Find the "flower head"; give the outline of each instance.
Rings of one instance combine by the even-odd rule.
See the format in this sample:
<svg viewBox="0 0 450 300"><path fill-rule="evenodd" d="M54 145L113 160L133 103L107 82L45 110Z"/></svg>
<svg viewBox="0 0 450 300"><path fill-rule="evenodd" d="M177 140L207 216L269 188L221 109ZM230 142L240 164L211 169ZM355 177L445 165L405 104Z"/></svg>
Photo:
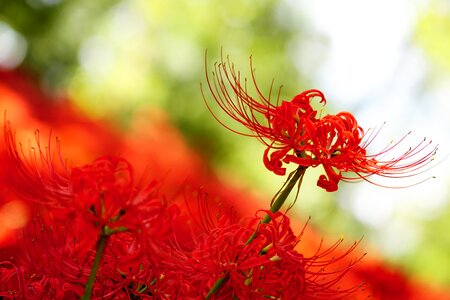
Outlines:
<svg viewBox="0 0 450 300"><path fill-rule="evenodd" d="M286 175L286 165L291 163L304 167L315 167L322 165L326 173L318 178L317 185L330 192L337 190L339 181L361 179L373 182L368 177L375 175L390 177L407 177L420 173L419 169L426 165L432 160L437 149L432 143L425 140L394 158L386 160L385 156L395 149L404 138L396 143L390 144L383 150L375 154L367 154L367 148L380 131L364 131L352 114L344 111L334 115L328 115L321 117L321 111L314 108L312 104L315 100L324 107L327 101L321 91L313 89L302 92L288 101L281 100L279 95L275 104L270 99L271 89L268 98L264 96L257 85L254 72L252 70L252 79L256 93L256 97L251 96L247 89L246 80L242 81L239 72L235 71L233 64L222 59L221 63L216 63L211 78L207 69L207 84L212 96L219 108L235 121L247 128L250 132L232 128L224 123L216 114L204 95L205 101L209 109L217 120L228 129L238 134L258 138L267 146L263 156L263 161L267 169L278 175Z"/></svg>
<svg viewBox="0 0 450 300"><path fill-rule="evenodd" d="M201 231L196 233L188 243L172 242L165 252L158 253L165 275L160 288L171 293L194 299L200 298L223 299L237 298L242 299L284 299L288 298L301 299L335 299L344 298L356 291L358 287L344 288L339 286L340 279L349 271L358 260L351 261L344 265L340 263L346 260L349 253L355 248L356 243L343 254L336 256L334 252L342 240L327 249L320 248L311 256L302 254L299 242L302 235L295 235L288 217L280 212L259 211L255 217L234 221L220 214L214 223L209 217L207 224L201 224ZM271 221L261 225L262 216L270 213ZM249 237L256 234L254 239L248 244ZM214 287L218 281L221 285L216 291ZM211 290L215 290L212 296Z"/></svg>
<svg viewBox="0 0 450 300"><path fill-rule="evenodd" d="M93 163L78 168L74 168L71 173L71 180L74 196L74 203L86 217L96 223L111 226L117 225L116 223L122 221L120 220L131 205L136 193L136 190L133 185L133 178L132 167L125 159L111 156L97 158Z"/></svg>
<svg viewBox="0 0 450 300"><path fill-rule="evenodd" d="M157 181L152 181L144 187L136 185L133 168L129 162L123 158L117 156L107 155L98 158L91 163L80 167L70 168L62 157L58 138L55 150L51 139L45 147L41 143L38 130L36 134L36 147L31 147L27 150L21 144L16 142L14 133L9 122L5 122L3 151L0 156L2 181L7 187L13 191L24 201L50 210L61 218L79 218L97 228L107 227L113 231L130 231L151 232L163 235L165 231L160 225L159 232L149 225L164 211L166 205L158 194Z"/></svg>
<svg viewBox="0 0 450 300"><path fill-rule="evenodd" d="M171 223L177 214L176 203L169 206L160 194L156 180L142 186L135 183L132 165L126 160L116 156L103 156L84 166L72 168L67 167L61 157L59 147L53 154L51 141L46 147L42 147L36 134L37 147L30 148L29 152L15 142L15 137L10 125L5 123L5 141L0 158L2 162L0 169L3 176L2 184L16 193L16 197L32 206L33 221L17 232L17 242L9 247L7 251L0 251L0 294L7 289L11 294L32 299L78 299L83 295L84 285L88 286L87 282L92 282L90 293L94 298L111 297L124 298L128 295L141 293L142 282L149 283L154 281L157 274L154 260L149 251L164 241L171 231ZM97 256L101 245L101 255Z"/></svg>

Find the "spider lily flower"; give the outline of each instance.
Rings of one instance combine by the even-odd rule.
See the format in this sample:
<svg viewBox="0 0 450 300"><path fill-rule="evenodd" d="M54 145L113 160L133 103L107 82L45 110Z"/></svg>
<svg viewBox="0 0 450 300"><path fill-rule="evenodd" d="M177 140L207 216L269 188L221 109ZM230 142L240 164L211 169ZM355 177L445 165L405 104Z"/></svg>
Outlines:
<svg viewBox="0 0 450 300"><path fill-rule="evenodd" d="M84 291L84 284L88 280L95 254L95 238L88 232L92 229L82 220L56 220L47 215L36 216L31 224L25 228L18 243L8 248L9 255L4 255L0 250L0 259L8 259L0 263L0 295L8 299L80 299ZM131 294L139 293L140 282L151 282L157 275L156 266L151 256L147 256L144 247L148 242L145 238L138 238L130 233L126 232L120 234L112 235L107 244L101 266L97 274L93 287L92 299L106 298L111 299L129 299Z"/></svg>
<svg viewBox="0 0 450 300"><path fill-rule="evenodd" d="M133 169L130 163L123 158L115 156L103 156L81 167L69 168L61 158L59 146L53 151L51 141L45 148L41 145L37 134L37 146L28 152L15 142L14 134L9 124L5 122L5 141L1 155L2 184L16 193L16 197L33 207L33 221L22 229L15 244L10 246L11 256L0 250L0 280L6 284L0 287L0 291L10 286L18 295L32 299L43 299L43 295L50 295L48 299L79 299L79 296L96 298L139 293L141 281L152 282L156 273L152 257L148 256L144 249L153 247L164 239L171 230L171 223L177 212L175 208L168 205L160 195L156 181L151 181L148 185L140 186L135 183ZM64 291L58 294L51 294L60 289L63 285ZM16 278L22 279L17 286L13 283ZM86 284L86 291L83 296L83 284Z"/></svg>
<svg viewBox="0 0 450 300"><path fill-rule="evenodd" d="M218 218L217 224L203 227L203 232L197 233L195 238L189 244L181 245L177 248L168 249L160 260L164 265L163 269L167 271L161 289L175 291L181 295L194 298L229 299L233 298L246 299L283 299L287 298L304 299L338 299L345 298L358 291L359 287L341 288L339 282L344 276L360 259L348 260L348 256L358 244L356 243L347 250L339 255L333 254L343 240L340 240L329 248L324 250L320 246L312 256L302 255L300 239L303 234L295 235L291 227L289 217L279 212L273 214L269 211L261 211L271 215L271 222L259 226L258 235L249 245L246 242L262 219L258 214L254 217L236 222L231 221L223 217ZM218 281L221 284L212 296L211 292Z"/></svg>
<svg viewBox="0 0 450 300"><path fill-rule="evenodd" d="M98 228L106 227L113 231L137 230L149 222L161 209L164 205L162 200L158 198L156 181L150 182L147 186L138 188L135 183L133 169L130 163L121 157L111 156L102 156L91 163L81 167L69 168L62 156L58 139L55 147L50 140L46 146L41 144L39 133L36 131L36 147L30 147L27 152L21 144L16 143L15 136L10 124L5 121L4 132L5 141L3 147L4 151L0 157L2 164L1 169L4 183L24 201L52 210L54 214L60 214L59 218L64 218L79 215L86 221Z"/></svg>
<svg viewBox="0 0 450 300"><path fill-rule="evenodd" d="M314 89L306 90L295 96L290 101L280 100L279 94L275 104L271 100L272 87L267 98L257 85L251 59L252 79L256 96L250 95L247 88L247 79L242 80L240 73L228 59L226 61L222 58L221 62L215 64L211 75L206 65L206 79L208 88L217 106L233 120L248 129L237 129L226 124L219 116L208 100L202 88L203 97L208 108L218 122L228 129L241 135L257 138L266 145L263 157L263 162L267 169L278 175L286 175L286 165L291 163L305 168L323 166L325 173L318 178L317 185L330 192L337 190L339 181L349 181L362 179L377 184L370 177L375 175L393 178L410 177L419 173L433 160L437 147L430 141L425 140L410 148L392 159L385 159L386 156L396 153L406 136L375 154L368 154L368 148L380 131L365 131L358 123L354 116L348 112L342 112L332 115L320 116L320 111L314 108L312 104L316 100L322 107L327 104L323 92Z"/></svg>

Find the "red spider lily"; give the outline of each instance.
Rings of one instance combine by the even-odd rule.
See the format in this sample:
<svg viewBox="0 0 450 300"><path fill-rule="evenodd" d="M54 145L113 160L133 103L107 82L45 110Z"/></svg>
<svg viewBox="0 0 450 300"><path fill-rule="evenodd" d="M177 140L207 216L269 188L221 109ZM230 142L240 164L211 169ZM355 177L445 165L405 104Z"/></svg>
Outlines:
<svg viewBox="0 0 450 300"><path fill-rule="evenodd" d="M359 288L339 289L339 281L358 260L351 262L341 269L337 270L332 265L342 260L353 250L356 244L351 247L345 254L331 258L325 258L336 249L340 242L325 250L319 248L316 253L310 257L306 257L296 250L301 236L295 235L291 228L289 218L280 212L273 214L267 211L271 216L271 221L266 224L259 224L262 218L256 217L236 223L232 222L223 217L219 217L216 226L209 223L202 227L204 231L197 234L192 243L176 243L178 248L171 248L164 252L161 260L166 271L164 280L161 284L161 289L170 290L185 299L192 299L208 297L208 293L218 281L223 280L222 284L212 297L216 299L230 299L234 297L241 299L261 299L265 298L278 299L292 298L297 299L333 299L344 298L355 292ZM257 235L250 244L246 242L254 232L257 227Z"/></svg>
<svg viewBox="0 0 450 300"><path fill-rule="evenodd" d="M41 145L38 132L36 136L37 147L31 148L27 154L21 145L17 146L13 132L9 123L5 122L4 132L5 136L5 155L1 156L2 165L1 169L4 174L4 181L8 187L15 191L23 200L41 205L48 209L55 209L62 214L63 218L71 214L81 214L85 221L89 221L98 228L108 225L109 230L135 230L140 226L145 226L147 220L144 218L152 218L152 212L156 212L160 209L162 202L157 197L155 190L156 182L150 183L147 187L139 189L135 186L132 167L125 159L113 156L104 156L97 159L91 164L69 170L61 156L58 139L57 146L54 153L50 140L45 148Z"/></svg>
<svg viewBox="0 0 450 300"><path fill-rule="evenodd" d="M372 182L368 177L375 175L400 178L415 175L433 159L438 146L430 146L431 142L424 141L395 158L387 160L383 157L391 152L402 141L388 146L377 154L367 154L367 148L379 132L368 134L360 127L352 114L347 112L342 112L335 115L327 115L321 118L319 113L310 103L316 98L320 104L325 105L326 101L323 93L317 90L307 90L297 95L290 101L279 101L279 95L275 105L271 102L270 97L265 97L257 86L253 70L252 79L256 92L256 99L247 92L246 80L242 83L240 73L235 71L233 64L222 59L221 63L216 63L211 78L206 66L207 84L213 98L220 108L235 121L247 128L250 132L235 129L222 122L216 114L204 96L207 106L217 120L229 130L242 135L259 138L267 147L262 158L266 168L278 175L285 175L286 171L285 164L293 163L305 167L323 166L326 174L320 176L317 185L331 192L337 190L339 181L346 181L360 179Z"/></svg>
<svg viewBox="0 0 450 300"><path fill-rule="evenodd" d="M36 217L32 225L25 229L19 243L9 249L9 255L4 254L0 256L7 256L8 261L4 261L0 266L0 290L4 296L10 296L15 299L22 296L28 299L79 299L84 291L84 286L90 274L95 254L95 239L90 235L85 234L91 229L78 220L70 220L66 222L51 220L43 220L43 217ZM98 270L93 288L92 299L108 298L121 299L129 299L130 295L138 292L140 282L152 282L157 277L156 264L151 256L147 256L145 239L139 238L129 233L113 234L107 244L101 266Z"/></svg>
<svg viewBox="0 0 450 300"><path fill-rule="evenodd" d="M78 231L81 227L73 226L75 220L70 220L66 223L47 220L40 216L36 216L31 224L24 229L15 245L2 250L0 257L7 260L10 264L21 268L9 268L5 266L2 270L2 283L8 287L8 292L16 297L23 297L27 299L76 299L82 294L84 284L90 271L89 263L92 256L91 249L95 242L90 234L89 239L83 239L83 235ZM14 273L20 280L9 274ZM3 285L1 291L7 291Z"/></svg>
<svg viewBox="0 0 450 300"><path fill-rule="evenodd" d="M59 278L42 278L30 272L24 267L20 267L8 262L0 263L0 296L4 299L43 299L47 300L54 299L78 299L77 295L72 292L73 287L66 284Z"/></svg>
<svg viewBox="0 0 450 300"><path fill-rule="evenodd" d="M84 215L86 220L90 220L92 223L107 227L112 230L134 230L147 225L148 219L158 215L163 206L163 201L157 197L156 188L157 183L154 181L148 185L145 189L137 189L134 185L133 169L129 162L122 158L113 156L105 156L97 159L92 163L79 168L73 168L71 174L71 184L73 191L73 203Z"/></svg>
<svg viewBox="0 0 450 300"><path fill-rule="evenodd" d="M34 203L36 214L36 221L24 228L24 232L11 247L13 256L0 252L0 261L15 263L24 268L25 276L30 276L30 280L22 281L22 285L16 288L16 292L34 290L27 298L38 299L47 294L53 299L79 298L83 293L81 288L88 282L92 282L86 295L94 297L104 297L126 295L140 292L140 281L150 282L155 279L153 258L146 256L153 244L163 241L171 229L170 225L177 210L167 206L163 198L159 196L155 180L143 188L135 185L132 166L123 158L112 156L103 156L86 166L70 169L63 163L58 146L56 152L57 162L54 158L50 141L47 148L42 148L38 137L36 146L28 155L22 148L17 146L9 123L5 123L5 152L2 156L3 163L1 167L5 186L16 192L20 199L28 203ZM69 293L54 295L49 292L62 284ZM1 271L9 278L14 270L5 269ZM94 273L95 281L90 280Z"/></svg>
<svg viewBox="0 0 450 300"><path fill-rule="evenodd" d="M93 163L80 168L73 169L69 178L69 187L66 199L62 203L46 202L46 198L36 200L36 209L41 212L35 215L33 222L24 228L14 245L0 250L0 261L6 266L0 267L0 291L5 292L5 296L17 295L31 299L79 299L83 294L84 286L89 279L99 250L99 242L103 240L102 258L100 266L96 272L90 296L94 299L111 297L128 299L132 293L138 294L158 278L157 265L150 250L155 248L169 236L173 220L177 214L177 208L173 205L168 208L163 198L159 197L154 181L144 189L139 189L133 185L132 168L125 159L114 157L101 157ZM40 196L42 191L37 191L43 186L38 186L30 192L20 194L26 201L33 201L32 195ZM15 282L20 275L21 281ZM21 268L10 267L14 265Z"/></svg>
<svg viewBox="0 0 450 300"><path fill-rule="evenodd" d="M71 173L71 180L75 200L74 202L79 205L82 211L87 211L92 218L92 221L101 224L106 225L112 222L120 220L132 202L136 192L133 188L133 180L132 167L125 159L117 157L102 157L97 159L91 164L86 165L80 168L74 168Z"/></svg>

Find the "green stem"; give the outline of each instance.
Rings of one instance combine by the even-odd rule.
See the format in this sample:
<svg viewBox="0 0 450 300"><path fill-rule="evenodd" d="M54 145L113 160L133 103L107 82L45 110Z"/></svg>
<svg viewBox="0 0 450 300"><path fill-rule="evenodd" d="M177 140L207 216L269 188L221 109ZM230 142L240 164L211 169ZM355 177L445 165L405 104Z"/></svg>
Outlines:
<svg viewBox="0 0 450 300"><path fill-rule="evenodd" d="M270 208L270 212L274 213L280 210L290 193L296 184L303 176L306 170L306 167L299 167L294 173L290 178L286 185L281 191L273 202ZM265 224L270 222L271 218L269 214L266 215L259 224L255 230L255 231L249 238L246 243L247 245L255 238L261 224Z"/></svg>
<svg viewBox="0 0 450 300"><path fill-rule="evenodd" d="M84 300L89 300L91 297L92 292L95 280L96 274L100 265L100 261L101 261L106 243L109 237L109 235L105 234L104 230L102 229L100 236L100 238L97 244L97 249L90 275L85 287L85 291L84 295L79 299Z"/></svg>
<svg viewBox="0 0 450 300"><path fill-rule="evenodd" d="M290 193L298 181L300 180L300 185L303 176L307 168L299 166L294 173L289 176L288 181L282 188L281 192L277 193L276 197L272 204L270 208L270 212L274 213L280 210ZM223 284L228 280L229 276L225 275L217 280L207 294L205 299L207 300L220 289ZM248 245L256 236L258 231L261 224L265 224L270 222L271 218L268 213L259 224L253 233L244 245Z"/></svg>
<svg viewBox="0 0 450 300"><path fill-rule="evenodd" d="M273 203L270 208L270 212L274 213L278 211L279 211L282 206L299 179L303 176L307 168L303 167L299 167L295 172L285 187L278 196ZM267 214L261 222L261 224L265 224L269 222L272 218Z"/></svg>
<svg viewBox="0 0 450 300"><path fill-rule="evenodd" d="M218 279L214 284L207 294L205 298L206 300L210 299L211 296L217 292L220 288L228 279L228 275L225 275L225 276Z"/></svg>

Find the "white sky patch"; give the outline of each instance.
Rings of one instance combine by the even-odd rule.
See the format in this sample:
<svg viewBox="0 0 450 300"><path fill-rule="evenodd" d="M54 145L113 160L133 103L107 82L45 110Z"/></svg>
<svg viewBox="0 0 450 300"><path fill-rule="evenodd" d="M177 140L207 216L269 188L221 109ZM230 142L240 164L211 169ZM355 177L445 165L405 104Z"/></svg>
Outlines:
<svg viewBox="0 0 450 300"><path fill-rule="evenodd" d="M326 89L330 95L342 101L354 102L385 85L398 66L404 44L410 35L415 21L412 3L404 0L392 1L387 0L373 1L347 0L335 1L317 0L319 1L301 1L310 12L311 20L317 30L328 38L330 48L321 67L319 74L319 80Z"/></svg>
<svg viewBox="0 0 450 300"><path fill-rule="evenodd" d="M348 204L348 208L352 210L356 218L362 222L376 228L384 226L389 220L391 218L394 211L394 205L389 197L385 197L385 191L377 189L371 193L367 193L363 189L359 189L355 194L355 195ZM372 187L366 187L366 190L374 188Z"/></svg>
<svg viewBox="0 0 450 300"><path fill-rule="evenodd" d="M353 112L364 128L378 127L387 122L372 146L375 153L392 140L397 140L412 130L411 137L398 149L387 154L394 157L410 146L414 146L425 137L440 145L435 161L436 167L409 182L413 183L434 176L438 177L410 188L400 189L381 188L367 183L351 184L340 194L341 205L353 213L355 217L376 230L373 237L388 256L400 255L416 245L421 233L417 228L417 220L431 218L439 214L439 209L449 201L448 192L450 158L444 159L450 152L450 118L450 96L449 81L444 79L430 87L423 84L429 67L426 55L413 45L414 30L421 7L427 5L428 1L390 0L369 1L351 0L334 1L318 0L284 0L308 20L309 31L317 32L318 38L311 37L312 45L296 44L291 51L301 72L307 72L315 81L314 87L323 90L332 107ZM378 183L394 186L399 182L385 180ZM310 49L316 49L313 55L306 55ZM399 185L409 185L407 181L401 181ZM422 157L420 152L415 159Z"/></svg>
<svg viewBox="0 0 450 300"><path fill-rule="evenodd" d="M79 62L83 69L90 75L92 79L104 77L113 68L115 57L114 49L109 41L103 37L99 36L93 36L86 40L83 44L79 52Z"/></svg>
<svg viewBox="0 0 450 300"><path fill-rule="evenodd" d="M420 240L421 232L420 227L400 219L394 219L385 227L376 234L374 239L377 244L381 246L381 250L386 253L393 257L399 256L407 254L419 244Z"/></svg>
<svg viewBox="0 0 450 300"><path fill-rule="evenodd" d="M21 35L6 24L0 21L0 67L8 69L12 69L19 65L24 59L27 52L27 44L25 39Z"/></svg>

